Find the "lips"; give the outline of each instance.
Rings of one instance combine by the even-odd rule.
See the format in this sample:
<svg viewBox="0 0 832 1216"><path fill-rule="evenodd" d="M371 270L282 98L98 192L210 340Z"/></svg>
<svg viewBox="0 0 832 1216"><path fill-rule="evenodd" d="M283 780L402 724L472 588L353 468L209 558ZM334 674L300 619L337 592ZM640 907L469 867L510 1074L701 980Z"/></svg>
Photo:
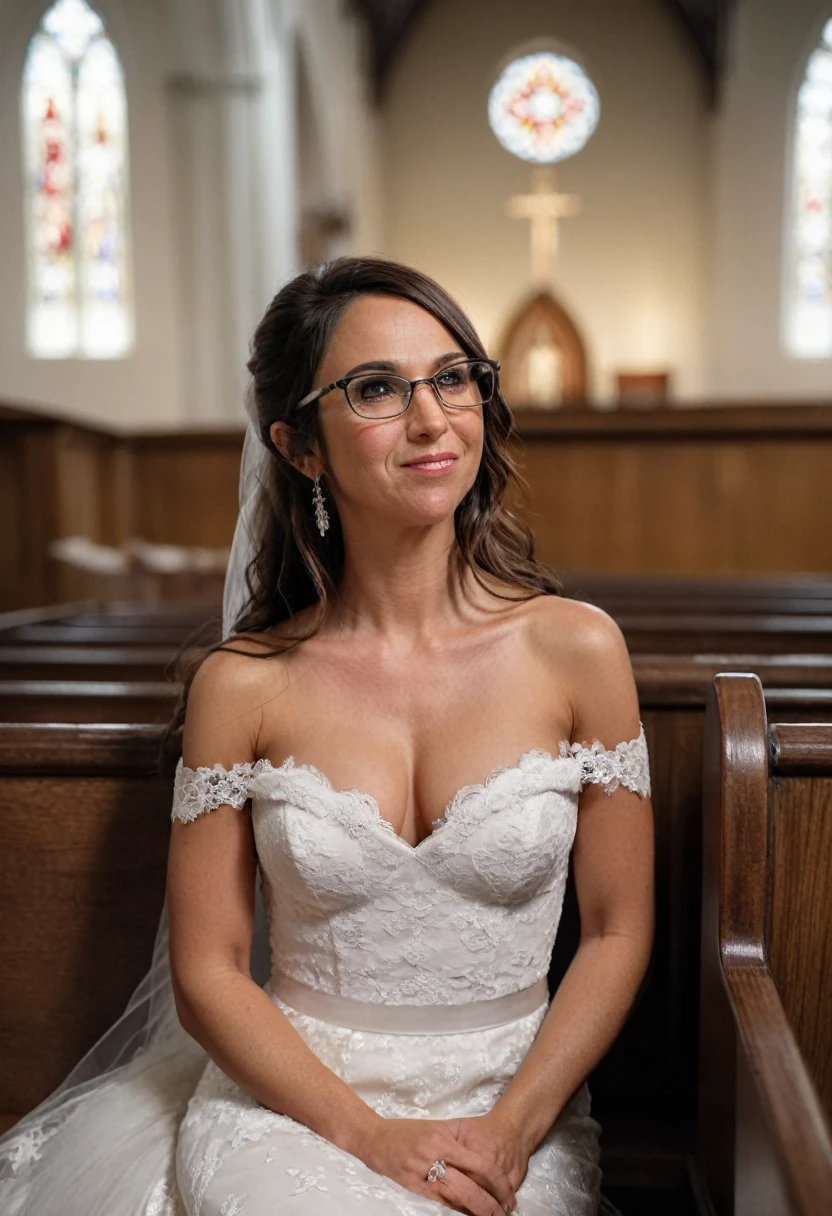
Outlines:
<svg viewBox="0 0 832 1216"><path fill-rule="evenodd" d="M455 453L447 452L440 452L432 454L427 454L412 461L406 463L405 467L417 465L433 465L449 461L454 461L458 458Z"/></svg>

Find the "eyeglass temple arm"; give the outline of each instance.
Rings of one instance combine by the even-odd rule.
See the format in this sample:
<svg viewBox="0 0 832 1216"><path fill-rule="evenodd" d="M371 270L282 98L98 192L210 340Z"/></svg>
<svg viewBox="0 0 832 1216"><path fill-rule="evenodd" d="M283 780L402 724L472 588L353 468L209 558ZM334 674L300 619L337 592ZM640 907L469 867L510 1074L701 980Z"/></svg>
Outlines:
<svg viewBox="0 0 832 1216"><path fill-rule="evenodd" d="M340 382L336 381L323 388L318 390L314 390L300 401L297 408L304 406L313 402L317 399L336 388L340 386Z"/></svg>

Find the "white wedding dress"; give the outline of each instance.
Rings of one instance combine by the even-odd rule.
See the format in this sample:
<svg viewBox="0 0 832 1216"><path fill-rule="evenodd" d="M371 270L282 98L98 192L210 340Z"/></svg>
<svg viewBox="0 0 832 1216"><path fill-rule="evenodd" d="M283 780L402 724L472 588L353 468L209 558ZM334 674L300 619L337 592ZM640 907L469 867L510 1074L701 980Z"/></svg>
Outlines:
<svg viewBox="0 0 832 1216"><path fill-rule="evenodd" d="M252 815L273 964L266 990L320 1059L384 1117L439 1118L480 1115L489 1111L521 1063L548 1010L547 978L561 911L581 789L589 781L611 793L620 783L642 796L651 792L644 730L612 750L562 743L557 756L537 748L458 791L427 837L414 847L401 839L366 792L336 789L320 770L288 759L276 768L268 762L176 771L173 816L187 822L226 803ZM449 1208L401 1186L291 1118L265 1108L238 1087L183 1032L163 1049L141 1051L108 1083L94 1090L55 1131L29 1123L0 1140L0 1210L6 1216L431 1216ZM581 1084L533 1154L517 1195L519 1216L595 1216L600 1198L599 1125L591 1115L588 1085Z"/></svg>

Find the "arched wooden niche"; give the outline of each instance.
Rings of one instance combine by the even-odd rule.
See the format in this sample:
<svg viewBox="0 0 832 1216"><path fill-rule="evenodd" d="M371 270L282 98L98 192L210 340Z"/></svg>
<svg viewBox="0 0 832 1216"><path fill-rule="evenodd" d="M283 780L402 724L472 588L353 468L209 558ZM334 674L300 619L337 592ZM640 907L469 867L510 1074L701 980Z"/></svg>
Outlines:
<svg viewBox="0 0 832 1216"><path fill-rule="evenodd" d="M505 330L498 354L501 364L501 384L504 394L513 409L526 407L548 409L587 406L587 376L585 347L576 326L562 305L549 293L542 292L535 295L522 306Z"/></svg>

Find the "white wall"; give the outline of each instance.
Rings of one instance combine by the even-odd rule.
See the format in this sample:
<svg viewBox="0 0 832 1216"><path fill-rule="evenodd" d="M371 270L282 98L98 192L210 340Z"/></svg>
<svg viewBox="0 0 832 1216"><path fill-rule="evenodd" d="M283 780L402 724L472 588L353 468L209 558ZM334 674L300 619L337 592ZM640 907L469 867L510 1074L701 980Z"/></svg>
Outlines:
<svg viewBox="0 0 832 1216"><path fill-rule="evenodd" d="M101 0L96 5L117 48L125 74L128 108L129 173L131 178L133 267L136 316L136 344L134 354L120 360L39 360L27 356L25 342L26 275L20 137L19 93L22 69L29 40L48 4L42 0L3 0L0 11L0 191L0 400L30 403L92 421L110 421L122 425L167 423L183 416L177 383L178 327L175 299L175 253L171 220L171 183L169 173L164 83L166 73L167 21L166 0L143 0L142 6Z"/></svg>
<svg viewBox="0 0 832 1216"><path fill-rule="evenodd" d="M558 167L558 187L583 199L581 215L562 221L557 290L587 341L595 401L610 400L616 370L670 368L678 397L701 397L705 371L703 358L705 235L707 208L707 127L703 85L690 50L667 10L658 0L627 0L625 22L619 0L446 0L429 6L395 72L384 110L384 186L387 205L386 243L390 252L436 276L469 311L487 345L494 345L510 315L529 289L529 224L505 216L505 199L529 188L529 166L502 149L487 127L485 106L496 63L515 45L545 34L572 45L586 61L601 96L601 123L585 150Z"/></svg>
<svg viewBox="0 0 832 1216"><path fill-rule="evenodd" d="M797 89L802 79L806 58L816 44L823 24L832 14L832 0L747 0L739 5L733 32L731 60L719 112L714 124L713 264L710 393L725 398L778 399L832 398L832 359L805 360L787 356L780 341L784 238L789 208L791 126Z"/></svg>
<svg viewBox="0 0 832 1216"><path fill-rule="evenodd" d="M115 360L36 360L25 351L25 259L19 123L19 87L27 44L50 0L4 0L0 5L0 158L8 170L0 178L0 399L107 425L132 429L241 424L249 338L271 297L296 269L295 72L298 48L305 56L314 85L320 134L320 177L332 202L351 211L355 247L378 246L377 123L366 92L361 24L336 0L94 0L123 61L127 92L137 346L131 356Z"/></svg>

